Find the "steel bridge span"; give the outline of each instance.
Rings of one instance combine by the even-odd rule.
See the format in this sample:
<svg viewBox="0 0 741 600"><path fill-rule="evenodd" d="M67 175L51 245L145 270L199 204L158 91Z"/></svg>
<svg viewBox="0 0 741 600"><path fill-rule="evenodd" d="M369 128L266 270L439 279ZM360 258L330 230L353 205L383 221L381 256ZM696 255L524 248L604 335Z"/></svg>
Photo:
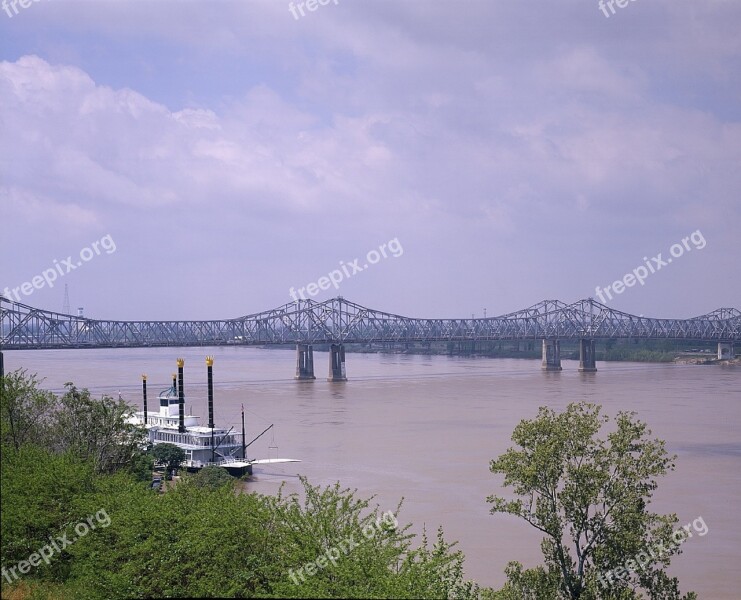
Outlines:
<svg viewBox="0 0 741 600"><path fill-rule="evenodd" d="M322 302L299 300L271 310L226 320L176 321L121 321L92 319L42 310L0 296L0 350L30 349L109 348L126 347L244 345L297 345L297 379L314 379L313 344L330 344L330 381L346 380L344 344L379 342L402 342L528 340L542 342L544 370L561 370L560 340L579 340L581 371L595 371L595 341L610 339L664 339L718 342L718 358L734 358L734 345L741 337L741 311L734 308L722 308L701 316L687 319L660 319L633 315L615 310L589 298L569 304L555 300L546 300L523 310L495 317L463 319L423 319L406 317L368 308L339 297Z"/></svg>

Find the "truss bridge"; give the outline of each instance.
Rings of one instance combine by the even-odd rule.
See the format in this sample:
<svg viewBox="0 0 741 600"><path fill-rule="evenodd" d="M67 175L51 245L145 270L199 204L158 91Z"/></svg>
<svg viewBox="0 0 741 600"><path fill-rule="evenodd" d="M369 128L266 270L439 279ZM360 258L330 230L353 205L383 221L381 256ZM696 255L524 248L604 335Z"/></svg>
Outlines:
<svg viewBox="0 0 741 600"><path fill-rule="evenodd" d="M129 348L162 346L269 345L295 345L297 349L297 379L314 379L313 345L330 345L330 381L345 380L345 344L525 340L542 343L544 370L561 370L560 340L578 340L580 353L580 371L596 371L594 356L596 340L619 339L717 341L719 359L734 357L734 345L741 336L741 311L734 308L722 308L701 316L687 319L663 319L632 315L608 307L590 298L569 304L555 300L546 300L522 310L494 317L463 319L430 319L406 317L365 307L340 297L323 301L299 300L277 308L232 319L185 321L123 321L94 319L42 310L0 296L0 350L13 350L89 348Z"/></svg>

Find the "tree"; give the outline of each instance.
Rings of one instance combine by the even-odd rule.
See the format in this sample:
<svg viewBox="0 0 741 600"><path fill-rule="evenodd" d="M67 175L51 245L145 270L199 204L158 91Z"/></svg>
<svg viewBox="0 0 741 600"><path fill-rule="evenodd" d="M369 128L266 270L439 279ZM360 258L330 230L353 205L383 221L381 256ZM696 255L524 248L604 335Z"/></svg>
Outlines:
<svg viewBox="0 0 741 600"><path fill-rule="evenodd" d="M10 449L3 451L0 466L0 555L3 567L15 565L48 543L50 537L72 532L72 527L87 515L75 510L74 500L92 492L94 481L93 467L71 454L58 454L28 442L18 450ZM42 564L34 571L34 575L50 575L63 576L69 556L66 551L55 555L50 565Z"/></svg>
<svg viewBox="0 0 741 600"><path fill-rule="evenodd" d="M192 478L193 484L199 487L203 487L215 489L225 485L230 485L234 483L234 478L222 467L215 465L207 465L198 471Z"/></svg>
<svg viewBox="0 0 741 600"><path fill-rule="evenodd" d="M462 581L462 555L440 539L429 549L425 540L419 548L411 549L407 525L395 527L395 517L338 485L323 488L311 486L305 479L301 496L264 496L254 493L236 493L232 486L202 487L195 484L196 477L188 477L164 494L154 494L124 473L97 477L97 493L83 497L75 509L85 515L105 506L110 518L110 527L96 529L69 548L71 567L61 597L115 600L119 598L383 598L477 598L476 584Z"/></svg>
<svg viewBox="0 0 741 600"><path fill-rule="evenodd" d="M150 450L147 451L143 451L134 457L126 470L134 476L137 480L151 483L152 476L152 472L154 468L154 458Z"/></svg>
<svg viewBox="0 0 741 600"><path fill-rule="evenodd" d="M138 457L142 454L146 436L144 428L129 421L134 409L121 399L117 400L105 395L99 400L93 399L87 389L78 390L72 383L67 383L65 393L60 399L58 408L55 413L53 430L54 446L58 451L71 451L85 460L90 460L98 472L111 473L123 468L131 468Z"/></svg>
<svg viewBox="0 0 741 600"><path fill-rule="evenodd" d="M168 443L164 443L160 444L156 444L153 449L153 455L156 462L166 465L166 479L170 479L170 474L173 470L177 470L186 458L184 450L176 445Z"/></svg>
<svg viewBox="0 0 741 600"><path fill-rule="evenodd" d="M342 489L339 483L326 487L314 486L301 476L304 493L265 498L272 511L265 526L271 542L265 557L268 566L269 596L286 598L477 598L479 586L463 578L463 553L452 549L456 543L445 542L442 530L438 530L436 541L431 547L425 534L419 547L411 548L412 534L408 533L411 525L400 525L396 517L401 509L401 501L394 511L381 512L379 505L372 506L372 498L358 498L356 490Z"/></svg>
<svg viewBox="0 0 741 600"><path fill-rule="evenodd" d="M662 439L648 439L652 432L630 412L620 412L614 420L615 429L604 439L596 437L608 418L600 414L601 407L586 403L571 404L560 414L542 406L536 419L520 421L511 438L519 447L509 449L490 464L490 472L504 475L504 485L512 488L518 499L509 500L493 495L488 497L492 514L503 513L518 516L545 535L541 545L546 566L525 570L517 562L510 563L507 569L508 583L493 596L500 599L559 598L588 600L601 598L640 599L640 590L645 590L651 599L679 599L677 578L669 578L665 571L672 555L679 553L679 547L671 542L676 515L659 515L649 511L648 507L659 477L674 469L675 456L667 455ZM646 553L647 548L663 547L664 553ZM634 559L642 551L642 566L638 566ZM620 577L605 577L619 570ZM695 598L691 592L685 598Z"/></svg>
<svg viewBox="0 0 741 600"><path fill-rule="evenodd" d="M39 389L40 382L35 375L28 375L26 371L19 369L3 377L0 387L0 440L3 446L9 446L17 450L24 444L30 441L41 443L46 434L51 416L57 404L57 397L50 392Z"/></svg>

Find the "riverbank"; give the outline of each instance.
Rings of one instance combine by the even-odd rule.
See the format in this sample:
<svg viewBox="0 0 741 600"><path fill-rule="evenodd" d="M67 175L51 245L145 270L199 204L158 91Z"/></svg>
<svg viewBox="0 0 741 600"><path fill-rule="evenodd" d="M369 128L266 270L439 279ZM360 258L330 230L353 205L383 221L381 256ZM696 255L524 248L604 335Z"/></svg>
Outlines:
<svg viewBox="0 0 741 600"><path fill-rule="evenodd" d="M674 359L675 364L692 365L712 365L735 366L741 365L741 358L727 359L718 359L714 357L680 356Z"/></svg>
<svg viewBox="0 0 741 600"><path fill-rule="evenodd" d="M529 340L518 342L455 342L420 344L346 344L346 351L350 353L365 353L454 356L496 358L541 359L543 354L539 343ZM699 348L688 348L692 344L677 343L678 346L688 346L687 350L681 347L667 348L672 343L651 341L638 343L631 341L617 343L613 340L597 342L596 361L695 364L739 364L739 359L717 360L717 349L704 344ZM579 350L575 343L564 340L561 344L561 360L579 360ZM315 346L315 350L321 350L322 346Z"/></svg>

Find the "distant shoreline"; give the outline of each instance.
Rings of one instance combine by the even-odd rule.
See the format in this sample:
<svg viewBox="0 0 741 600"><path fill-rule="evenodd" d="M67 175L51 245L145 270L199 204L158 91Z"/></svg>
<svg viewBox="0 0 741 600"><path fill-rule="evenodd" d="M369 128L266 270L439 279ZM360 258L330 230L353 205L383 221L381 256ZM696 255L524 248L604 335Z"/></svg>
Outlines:
<svg viewBox="0 0 741 600"><path fill-rule="evenodd" d="M427 356L455 356L473 358L498 358L540 360L542 356L539 343L530 340L519 343L511 342L504 344L496 342L440 342L421 345L413 343L383 344L345 344L346 353L381 354L397 354ZM699 365L741 365L741 356L730 359L718 359L715 349L707 348L692 350L657 348L655 343L640 342L635 344L620 343L606 350L607 342L598 342L596 357L597 362L630 362L667 363ZM578 349L566 339L561 345L561 360L579 360ZM327 351L330 346L326 344L315 344L314 351ZM266 349L293 349L285 346L257 346ZM514 345L523 346L518 350Z"/></svg>

